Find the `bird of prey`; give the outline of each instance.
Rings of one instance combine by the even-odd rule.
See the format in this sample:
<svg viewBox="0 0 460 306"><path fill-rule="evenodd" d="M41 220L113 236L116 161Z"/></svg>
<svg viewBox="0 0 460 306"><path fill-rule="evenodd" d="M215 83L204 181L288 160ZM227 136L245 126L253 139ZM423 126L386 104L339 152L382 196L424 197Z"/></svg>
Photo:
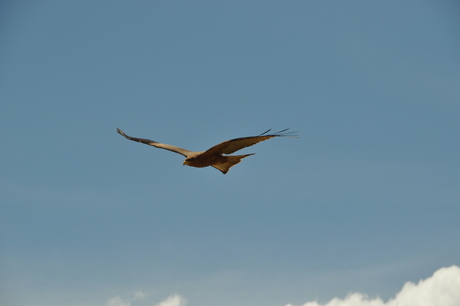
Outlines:
<svg viewBox="0 0 460 306"><path fill-rule="evenodd" d="M171 145L160 143L152 140L128 136L121 130L117 128L118 133L127 139L174 152L186 156L183 165L195 167L204 167L211 166L219 170L225 175L231 167L239 163L242 159L255 153L240 155L229 155L239 150L269 139L275 137L292 137L296 138L297 137L290 132L285 132L289 129L285 129L275 133L269 134L271 129L257 136L244 137L228 140L216 145L205 151L200 151L196 152L188 150Z"/></svg>

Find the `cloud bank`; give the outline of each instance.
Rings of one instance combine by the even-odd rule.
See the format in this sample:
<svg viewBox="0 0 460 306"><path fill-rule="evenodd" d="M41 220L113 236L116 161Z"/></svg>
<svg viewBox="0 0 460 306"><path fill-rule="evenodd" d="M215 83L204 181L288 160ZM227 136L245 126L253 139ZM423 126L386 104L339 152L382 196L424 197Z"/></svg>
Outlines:
<svg viewBox="0 0 460 306"><path fill-rule="evenodd" d="M455 266L438 269L432 276L417 283L407 282L396 296L386 302L379 298L369 298L367 295L359 293L352 293L344 298L335 298L324 304L321 304L316 301L311 301L299 306L460 306L460 267ZM188 301L176 293L157 303L152 303L146 300L147 295L141 291L138 291L129 298L123 298L116 296L108 300L106 306L138 306L142 305L163 306L186 306ZM294 306L291 303L284 306Z"/></svg>
<svg viewBox="0 0 460 306"><path fill-rule="evenodd" d="M411 282L407 282L395 297L386 302L377 297L373 299L360 293L352 293L343 299L335 298L325 304L320 304L317 302L307 302L301 306L460 306L460 267L456 266L446 267L438 270L430 277L424 280L420 280L417 284ZM291 303L285 306L293 306Z"/></svg>

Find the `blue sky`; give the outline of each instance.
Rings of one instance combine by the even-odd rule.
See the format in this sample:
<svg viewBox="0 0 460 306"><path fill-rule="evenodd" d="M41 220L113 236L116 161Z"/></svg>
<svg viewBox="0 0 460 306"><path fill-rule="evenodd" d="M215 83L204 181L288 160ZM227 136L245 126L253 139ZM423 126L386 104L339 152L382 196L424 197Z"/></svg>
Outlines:
<svg viewBox="0 0 460 306"><path fill-rule="evenodd" d="M3 1L0 5L0 126L3 132L0 183L1 218L0 223L0 305L159 305L196 305L245 306L296 305L317 300L320 304L355 291L386 300L395 297L405 283L429 278L439 269L460 264L459 224L460 172L460 73L459 4L455 1L137 1ZM301 138L275 138L240 152L256 153L223 175L217 169L182 167L182 156L122 139L116 132L117 127L132 135L200 151L231 138L256 135L268 129L292 128Z"/></svg>

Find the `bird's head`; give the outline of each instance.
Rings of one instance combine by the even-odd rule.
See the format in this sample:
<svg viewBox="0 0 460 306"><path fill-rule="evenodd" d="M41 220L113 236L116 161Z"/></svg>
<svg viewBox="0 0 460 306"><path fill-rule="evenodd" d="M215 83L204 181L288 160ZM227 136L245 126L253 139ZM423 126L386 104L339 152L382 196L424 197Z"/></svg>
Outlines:
<svg viewBox="0 0 460 306"><path fill-rule="evenodd" d="M195 166L194 162L196 161L196 157L192 156L187 157L184 161L183 164L184 165L191 166Z"/></svg>

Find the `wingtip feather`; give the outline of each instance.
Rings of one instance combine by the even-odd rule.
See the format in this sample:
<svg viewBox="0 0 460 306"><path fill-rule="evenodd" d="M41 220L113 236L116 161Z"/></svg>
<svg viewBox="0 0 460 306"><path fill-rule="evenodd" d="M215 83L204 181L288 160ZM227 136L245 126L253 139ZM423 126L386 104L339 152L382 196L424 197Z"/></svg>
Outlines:
<svg viewBox="0 0 460 306"><path fill-rule="evenodd" d="M277 132L270 134L266 134L272 130L273 129L270 129L259 135L257 136L281 136L286 137L299 138L299 136L295 134L297 132L285 132L289 130L289 128L287 128L282 130L281 130Z"/></svg>

